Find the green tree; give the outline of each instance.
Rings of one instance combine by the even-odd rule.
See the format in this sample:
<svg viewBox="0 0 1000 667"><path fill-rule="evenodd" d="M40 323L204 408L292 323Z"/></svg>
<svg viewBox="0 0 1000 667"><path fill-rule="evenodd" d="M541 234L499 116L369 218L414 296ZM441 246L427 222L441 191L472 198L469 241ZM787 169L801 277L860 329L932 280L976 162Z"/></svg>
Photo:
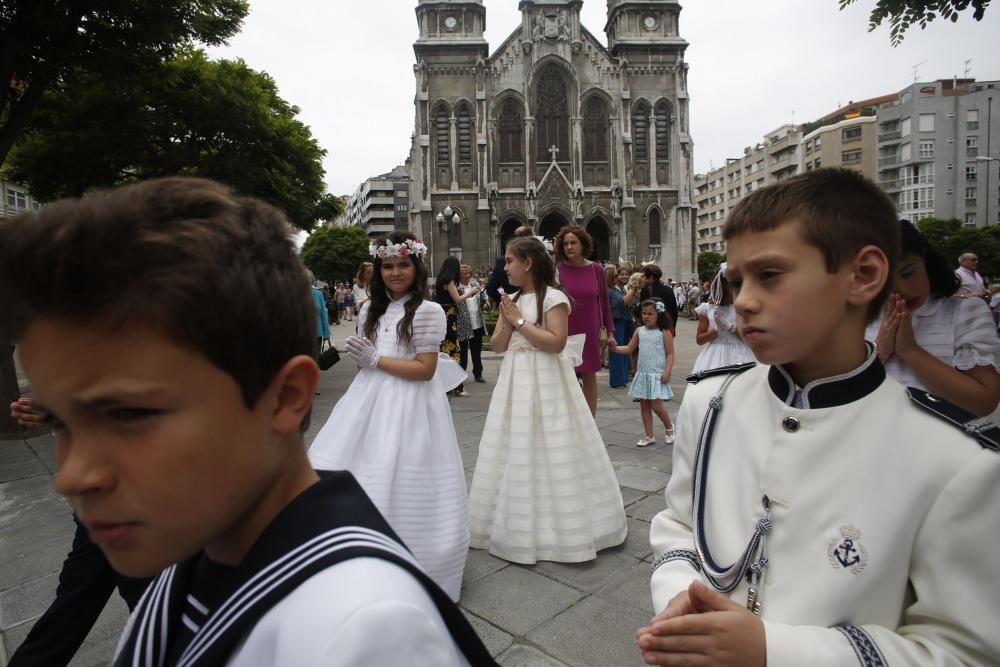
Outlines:
<svg viewBox="0 0 1000 667"><path fill-rule="evenodd" d="M149 66L154 75L141 79L113 79L86 71L76 72L76 85L47 93L32 124L10 156L12 180L24 183L41 200L80 195L94 187L108 187L132 181L177 174L211 178L229 184L239 192L261 198L284 210L293 224L305 230L312 228L323 194L322 151L306 126L295 118L299 110L280 98L273 78L252 69L241 60L210 60L201 52L189 46L157 66ZM331 209L331 202L322 200L324 215Z"/></svg>
<svg viewBox="0 0 1000 667"><path fill-rule="evenodd" d="M700 281L708 280L711 281L717 273L721 263L725 261L725 256L720 253L712 251L698 253L697 260L697 268Z"/></svg>
<svg viewBox="0 0 1000 667"><path fill-rule="evenodd" d="M973 10L973 18L977 21L981 21L991 0L877 0L875 6L870 13L869 32L873 31L888 19L891 27L890 39L893 46L897 46L902 42L905 32L916 23L922 29L939 16L954 23L958 21L959 13L967 9L971 6ZM855 0L839 0L839 5L841 10L857 1Z"/></svg>
<svg viewBox="0 0 1000 667"><path fill-rule="evenodd" d="M362 229L353 226L343 227L323 226L311 233L302 248L301 257L304 264L321 280L328 283L352 280L357 273L359 265L363 262L371 260L369 253L369 238Z"/></svg>
<svg viewBox="0 0 1000 667"><path fill-rule="evenodd" d="M78 72L84 71L110 79L132 79L147 76L149 67L173 55L180 46L196 42L216 46L237 33L248 11L248 0L95 0L87 2L56 0L0 0L0 81L9 88L0 100L0 165L31 121L46 92L75 85Z"/></svg>
<svg viewBox="0 0 1000 667"><path fill-rule="evenodd" d="M959 220L955 218L947 219L932 217L917 221L917 227L926 238L930 245L942 252L948 239L957 231L961 228L962 224Z"/></svg>
<svg viewBox="0 0 1000 667"><path fill-rule="evenodd" d="M346 209L347 202L349 197L345 195L339 196L327 193L320 198L315 207L314 217L317 221L328 222L332 222L343 213Z"/></svg>

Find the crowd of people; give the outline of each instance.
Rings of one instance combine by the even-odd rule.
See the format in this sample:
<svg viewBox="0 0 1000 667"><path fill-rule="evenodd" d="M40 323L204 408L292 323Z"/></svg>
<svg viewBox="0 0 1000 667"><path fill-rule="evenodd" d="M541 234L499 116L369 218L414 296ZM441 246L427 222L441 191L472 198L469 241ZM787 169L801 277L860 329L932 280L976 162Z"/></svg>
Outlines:
<svg viewBox="0 0 1000 667"><path fill-rule="evenodd" d="M1000 583L990 556L1000 527L1000 430L985 419L1000 403L1000 346L984 280L966 255L957 274L873 183L853 171L821 168L754 192L733 209L723 228L728 257L711 281L677 286L656 265L606 267L588 259L594 244L584 228L569 224L551 242L519 228L483 285L457 258L447 257L431 280L422 241L401 231L374 241L353 285L334 288L358 306L356 329L343 348L358 372L307 451L303 440L318 379L319 300L296 256L280 212L206 180L165 178L53 205L0 227L0 302L37 398L11 406L18 419L51 424L59 446L57 485L106 559L105 570L152 581L124 632L116 664L331 664L491 665L495 663L456 604L469 547L515 563L586 562L626 539L628 527L618 480L597 426L597 377L606 347L609 382L639 402L644 447L655 441L654 415L674 455L665 508L651 520L653 618L635 636L646 664L996 664L1000 659L996 625ZM469 353L475 380L483 380L479 343L486 333L501 360L468 493L449 401L464 394ZM678 317L697 321L695 374L673 380ZM55 616L38 623L10 664L29 665L29 652L61 643ZM675 420L665 408L675 381L688 382ZM55 606L67 613L68 597L84 595L61 582ZM484 291L498 312L495 328L486 332ZM80 261L82 247L110 259L102 263Z"/></svg>

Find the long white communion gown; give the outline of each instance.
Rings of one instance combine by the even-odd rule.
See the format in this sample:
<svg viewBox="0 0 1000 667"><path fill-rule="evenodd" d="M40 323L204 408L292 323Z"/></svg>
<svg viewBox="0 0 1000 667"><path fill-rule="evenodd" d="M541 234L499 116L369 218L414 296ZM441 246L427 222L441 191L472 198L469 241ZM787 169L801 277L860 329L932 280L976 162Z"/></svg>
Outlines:
<svg viewBox="0 0 1000 667"><path fill-rule="evenodd" d="M513 562L528 564L541 560L579 562L595 559L598 550L623 543L628 531L621 493L609 456L573 370L579 362L583 336L573 336L562 353L539 352L521 333L513 332L505 354L487 416L469 498L471 547L488 550L491 554ZM536 322L537 312L535 294L524 294L517 303L525 320ZM545 312L560 304L570 305L564 292L548 288L543 301Z"/></svg>
<svg viewBox="0 0 1000 667"><path fill-rule="evenodd" d="M468 517L464 471L446 392L466 380L466 372L446 355L440 354L436 372L431 381L414 381L400 378L378 369L362 369L337 404L312 444L308 455L315 469L349 470L431 578L457 602L468 548ZM445 336L446 316L440 305L424 300L413 315L411 345L403 346L397 339L397 325L405 313L404 307L409 297L391 302L378 324L375 346L383 356L414 360L417 353L436 352ZM358 328L363 332L369 306L367 302L359 315Z"/></svg>

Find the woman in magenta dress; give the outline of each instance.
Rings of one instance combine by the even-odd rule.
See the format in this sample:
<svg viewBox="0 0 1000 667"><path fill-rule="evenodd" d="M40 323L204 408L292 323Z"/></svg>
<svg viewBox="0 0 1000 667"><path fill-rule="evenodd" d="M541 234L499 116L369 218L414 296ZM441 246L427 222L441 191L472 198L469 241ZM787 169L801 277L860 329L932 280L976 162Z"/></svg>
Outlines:
<svg viewBox="0 0 1000 667"><path fill-rule="evenodd" d="M614 337L614 326L608 298L604 273L601 264L587 260L593 249L593 240L583 227L578 225L568 225L560 230L554 243L560 285L573 301L569 318L568 335L585 334L583 361L575 370L582 383L584 394L592 415L596 415L598 392L596 374L601 368L600 353L600 330L602 326L607 329L609 337Z"/></svg>

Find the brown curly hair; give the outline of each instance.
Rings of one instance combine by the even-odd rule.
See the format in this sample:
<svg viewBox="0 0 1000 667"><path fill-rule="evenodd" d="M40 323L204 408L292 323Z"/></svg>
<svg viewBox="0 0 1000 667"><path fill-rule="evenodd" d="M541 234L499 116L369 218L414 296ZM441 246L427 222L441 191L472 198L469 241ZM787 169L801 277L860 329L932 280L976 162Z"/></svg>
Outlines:
<svg viewBox="0 0 1000 667"><path fill-rule="evenodd" d="M583 226L575 224L571 224L561 228L554 240L554 251L557 262L564 262L566 258L563 252L563 243L564 237L568 234L574 234L580 241L582 248L582 256L587 259L592 254L594 246L593 239Z"/></svg>

